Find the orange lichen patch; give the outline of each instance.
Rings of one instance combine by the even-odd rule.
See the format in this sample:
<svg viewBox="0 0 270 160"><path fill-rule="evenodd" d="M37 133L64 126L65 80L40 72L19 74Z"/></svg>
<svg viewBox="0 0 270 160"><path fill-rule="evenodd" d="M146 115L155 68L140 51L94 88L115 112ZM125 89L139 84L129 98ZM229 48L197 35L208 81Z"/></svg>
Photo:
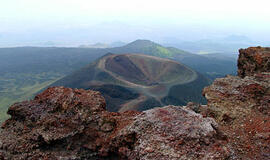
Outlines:
<svg viewBox="0 0 270 160"><path fill-rule="evenodd" d="M259 46L257 47L250 47L246 49L240 49L239 51L240 53L244 53L247 55L245 56L253 55L259 52L263 52L268 50L269 49L265 48Z"/></svg>
<svg viewBox="0 0 270 160"><path fill-rule="evenodd" d="M247 49L240 49L239 52L240 52L238 62L238 75L242 77L254 75L256 73L269 72L270 58L270 52L269 48L255 47L251 47Z"/></svg>
<svg viewBox="0 0 270 160"><path fill-rule="evenodd" d="M256 53L254 57L255 60L258 65L261 65L263 61L263 59L261 55L262 54Z"/></svg>

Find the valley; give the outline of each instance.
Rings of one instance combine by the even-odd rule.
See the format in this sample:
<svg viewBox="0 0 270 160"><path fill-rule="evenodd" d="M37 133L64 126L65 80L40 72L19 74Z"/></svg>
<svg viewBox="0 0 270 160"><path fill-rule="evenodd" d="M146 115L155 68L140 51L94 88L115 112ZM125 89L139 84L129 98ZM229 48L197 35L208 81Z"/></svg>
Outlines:
<svg viewBox="0 0 270 160"><path fill-rule="evenodd" d="M5 120L8 117L6 113L8 106L9 106L16 102L32 99L31 98L42 89L48 86L54 82L58 79L62 77L62 75L60 74L51 73L29 74L18 73L14 74L10 73L7 73L0 76L0 87L1 85L0 92L0 122Z"/></svg>
<svg viewBox="0 0 270 160"><path fill-rule="evenodd" d="M185 104L191 100L200 103L206 103L200 91L203 87L185 88L178 89L178 85L184 87L192 83L201 84L204 86L208 85L208 80L200 75L195 71L188 67L175 61L168 59L146 55L138 54L108 54L95 61L83 68L55 82L50 86L62 86L74 88L90 89L100 91L108 103L107 107L109 111L143 110L145 108L152 108L156 106L162 106L174 103L176 105ZM184 93L190 90L188 99L183 99L183 96L179 96L180 92ZM138 95L133 98L128 98L124 96L128 93L132 93ZM175 95L168 96L173 90ZM112 92L108 92L111 88L114 88ZM193 97L200 97L197 99Z"/></svg>
<svg viewBox="0 0 270 160"><path fill-rule="evenodd" d="M147 103L156 106L166 103L180 104L173 92L179 89L186 90L191 87L194 91L199 88L199 91L217 77L222 77L228 74L232 74L236 73L236 60L229 59L222 55L217 54L214 56L193 54L173 47L166 47L148 40L137 40L121 47L107 48L78 48L56 47L26 47L4 48L0 48L0 104L1 116L0 121L6 119L6 112L8 107L15 102L26 100L33 97L37 93L43 90L56 81L64 77L69 75L78 70L83 70L84 66L88 65L93 62L110 53L117 54L140 54L158 57L179 62L197 72L197 76L202 77L205 82L200 85L197 83L191 82L192 86L188 84L175 86L173 80L177 79L174 74L164 76L164 73L155 73L150 70L148 74L145 68L140 68L144 75L150 79L141 81L140 76L138 82L131 77L124 79L115 71L110 70L106 68L105 64L100 63L102 69L106 69L106 73L100 73L98 77L109 82L114 81L115 84L128 84L132 86L132 90L138 89L136 92L143 92L150 97L159 97L150 99ZM149 84L154 83L156 78L162 81L169 81L164 77L170 77L171 82L166 84L167 87L149 87ZM151 68L147 63L152 63L144 61L146 64L139 64L139 61L132 57L134 63L147 68ZM188 95L196 95L192 92L187 95L181 93L180 97L185 97L183 104L191 97ZM77 77L71 77L74 79L82 79L92 77L91 73ZM185 82L189 79L192 81L192 76L185 79L178 79L176 83L180 84L182 80ZM198 102L202 101L201 96L193 96ZM160 100L161 97L168 94L170 98L164 98ZM135 102L136 101L126 102L127 104ZM140 95L144 101L147 99ZM148 76L150 74L155 75L154 77ZM142 103L141 99L138 103ZM153 68L159 70L159 68Z"/></svg>

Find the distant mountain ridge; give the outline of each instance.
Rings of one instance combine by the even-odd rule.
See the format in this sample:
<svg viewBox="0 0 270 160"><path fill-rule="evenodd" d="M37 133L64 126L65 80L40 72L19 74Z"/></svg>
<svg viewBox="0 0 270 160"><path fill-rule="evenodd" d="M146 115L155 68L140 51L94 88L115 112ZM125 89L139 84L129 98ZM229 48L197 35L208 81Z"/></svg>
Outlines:
<svg viewBox="0 0 270 160"><path fill-rule="evenodd" d="M209 57L206 55L200 55L194 54L172 47L163 47L163 46L148 40L137 40L126 45L121 47L107 48L69 48L47 47L28 47L6 48L0 48L0 66L2 69L0 72L10 71L8 70L18 71L22 70L22 72L28 71L31 72L47 72L48 70L58 72L65 73L69 73L93 61L109 52L118 54L133 53L145 54L165 58L169 58L177 61L188 66L205 75L209 77L213 76L212 73L221 76L228 74L236 73L236 60L220 59ZM220 55L219 57L225 57Z"/></svg>
<svg viewBox="0 0 270 160"><path fill-rule="evenodd" d="M80 45L79 48L108 48L111 46L109 44L101 43L94 43L96 44L84 45Z"/></svg>
<svg viewBox="0 0 270 160"><path fill-rule="evenodd" d="M241 48L245 48L251 45L255 45L256 46L266 44L263 42L259 42L255 41L244 35L230 35L225 37L213 38L203 39L192 41L185 41L176 39L172 39L170 38L163 44L166 46L173 46L193 53L200 54L222 53L230 56L235 55L236 59L238 55L238 49Z"/></svg>
<svg viewBox="0 0 270 160"><path fill-rule="evenodd" d="M172 48L168 48L164 47L161 45L156 43L149 40L136 40L122 47L114 48L110 49L114 52L119 53L125 52L128 53L142 53L150 55L155 56L166 58L171 58L176 54L191 54L191 53L178 49L174 48L174 51Z"/></svg>
<svg viewBox="0 0 270 160"><path fill-rule="evenodd" d="M119 47L108 49L110 52L119 54L128 53L141 53L145 54L164 58L168 58L179 62L186 65L199 72L211 79L215 79L215 78L224 76L228 74L236 74L236 59L227 59L227 56L220 54L216 54L216 56L212 57L208 55L203 55L193 54L189 52L172 47L165 47L161 45L151 41L147 40L137 40L135 41L130 43L122 47Z"/></svg>
<svg viewBox="0 0 270 160"><path fill-rule="evenodd" d="M99 42L94 44L82 45L79 46L79 48L108 48L121 47L125 45L126 45L126 43L119 41L111 43L103 43Z"/></svg>
<svg viewBox="0 0 270 160"><path fill-rule="evenodd" d="M30 98L34 95L33 90L35 92L41 88L45 88L52 83L60 78L64 77L109 53L125 54L126 53L137 53L172 59L185 65L202 74L203 77L209 78L212 80L218 77L222 77L228 74L236 74L236 60L233 60L225 58L221 55L210 56L193 54L176 48L163 46L148 40L138 40L121 47L107 48L81 48L59 47L27 47L5 48L0 48L0 108L0 112L3 113L0 117L0 122L4 116L6 119L6 111L8 106L17 101L25 100Z"/></svg>

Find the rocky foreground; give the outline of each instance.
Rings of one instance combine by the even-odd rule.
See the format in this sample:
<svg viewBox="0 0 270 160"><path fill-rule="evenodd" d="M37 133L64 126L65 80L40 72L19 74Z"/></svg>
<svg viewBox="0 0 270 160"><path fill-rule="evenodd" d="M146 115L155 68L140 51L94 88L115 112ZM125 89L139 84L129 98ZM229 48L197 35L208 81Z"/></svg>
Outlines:
<svg viewBox="0 0 270 160"><path fill-rule="evenodd" d="M234 159L260 159L258 160L270 159L270 48L251 47L247 49L241 49L238 61L238 76L228 76L225 78L216 79L212 85L204 89L203 93L208 101L207 110L204 114L207 116L213 117L219 125L220 131L226 135L228 139L228 142L234 154Z"/></svg>
<svg viewBox="0 0 270 160"><path fill-rule="evenodd" d="M34 100L17 103L9 108L8 113L12 117L2 124L0 135L0 159L100 159L128 159L132 160L139 159L145 160L150 159L170 160L187 159L266 159L270 159L270 49L257 47L241 50L238 62L238 76L230 76L218 79L210 86L204 89L203 93L208 101L207 107L191 103L184 107L176 106L168 106L160 108L156 108L142 112L132 111L127 111L123 113L106 112L106 102L99 92L57 87L50 88L36 96Z"/></svg>

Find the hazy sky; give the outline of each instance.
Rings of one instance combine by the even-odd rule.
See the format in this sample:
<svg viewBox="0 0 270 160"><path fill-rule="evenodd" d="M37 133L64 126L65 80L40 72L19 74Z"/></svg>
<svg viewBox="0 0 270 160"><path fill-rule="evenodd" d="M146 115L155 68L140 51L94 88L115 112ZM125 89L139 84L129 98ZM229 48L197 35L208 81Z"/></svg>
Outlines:
<svg viewBox="0 0 270 160"><path fill-rule="evenodd" d="M270 0L203 0L140 0L89 0L0 0L0 38L3 42L6 34L11 38L21 35L21 41L55 41L63 39L67 40L68 36L75 41L90 42L100 41L129 40L133 38L145 38L162 39L162 37L171 37L181 39L196 39L233 34L245 35L257 40L266 41L270 36ZM84 33L94 38L87 37ZM76 37L74 34L82 35Z"/></svg>

